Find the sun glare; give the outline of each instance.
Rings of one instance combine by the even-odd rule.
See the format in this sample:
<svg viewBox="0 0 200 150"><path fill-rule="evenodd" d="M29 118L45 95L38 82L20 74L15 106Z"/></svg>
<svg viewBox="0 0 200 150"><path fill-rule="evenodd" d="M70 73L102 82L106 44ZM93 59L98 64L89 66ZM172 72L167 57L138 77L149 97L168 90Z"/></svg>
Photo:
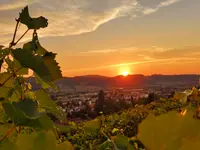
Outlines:
<svg viewBox="0 0 200 150"><path fill-rule="evenodd" d="M124 66L120 68L119 69L119 73L117 74L124 76L125 77L131 74L132 72L129 67L125 66Z"/></svg>
<svg viewBox="0 0 200 150"><path fill-rule="evenodd" d="M122 74L123 76L127 76L129 74L128 71L123 71Z"/></svg>

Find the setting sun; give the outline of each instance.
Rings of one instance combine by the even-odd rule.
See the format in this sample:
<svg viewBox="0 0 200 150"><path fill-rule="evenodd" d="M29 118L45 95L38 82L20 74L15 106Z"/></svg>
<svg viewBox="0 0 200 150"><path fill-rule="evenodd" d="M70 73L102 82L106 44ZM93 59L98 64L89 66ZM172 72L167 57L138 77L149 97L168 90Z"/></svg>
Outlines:
<svg viewBox="0 0 200 150"><path fill-rule="evenodd" d="M119 74L124 76L125 78L127 76L132 72L128 66L124 66L119 69Z"/></svg>
<svg viewBox="0 0 200 150"><path fill-rule="evenodd" d="M124 76L126 76L130 73L127 71L123 71L122 74Z"/></svg>

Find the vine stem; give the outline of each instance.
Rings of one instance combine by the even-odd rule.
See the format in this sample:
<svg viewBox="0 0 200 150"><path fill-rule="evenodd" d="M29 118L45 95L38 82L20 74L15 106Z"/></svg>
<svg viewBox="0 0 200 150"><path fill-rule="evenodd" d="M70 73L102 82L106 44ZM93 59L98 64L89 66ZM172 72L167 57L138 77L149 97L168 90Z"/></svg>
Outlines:
<svg viewBox="0 0 200 150"><path fill-rule="evenodd" d="M8 77L1 85L0 83L0 86L3 86L9 79L13 77L14 76L12 76ZM18 68L16 71L16 74L20 69L22 68Z"/></svg>
<svg viewBox="0 0 200 150"><path fill-rule="evenodd" d="M14 44L15 42L14 43L16 35L18 28L18 24L19 26L20 19L19 18L15 20L18 22L16 24L14 33L13 38L10 44L9 48L10 48L14 45L16 44Z"/></svg>
<svg viewBox="0 0 200 150"><path fill-rule="evenodd" d="M0 138L0 143L4 141L16 128L14 127L12 127L4 136L1 140Z"/></svg>
<svg viewBox="0 0 200 150"><path fill-rule="evenodd" d="M24 34L22 34L22 35L15 43L15 40L18 28L20 21L19 17L18 19L16 19L17 22L15 28L13 37L11 42L9 46L9 52L10 52L12 47L16 45L26 34L29 30L29 29L26 30ZM13 127L2 137L4 138L0 139L0 143L3 142L7 137L8 139L8 137L16 128L17 127ZM2 86L12 77L11 75L8 79L3 82L0 86ZM14 72L13 72L15 77L16 77L16 73L20 68L15 72L13 69ZM10 64L8 63L7 63L8 65ZM14 69L12 67L10 68ZM19 80L18 81L19 83Z"/></svg>
<svg viewBox="0 0 200 150"><path fill-rule="evenodd" d="M16 18L17 23L16 24L14 33L12 41L9 46L9 49L11 49L13 45L14 47L26 34L29 30L29 28L25 31L19 39L15 42L15 38L17 33L17 30L20 28L18 28L20 21L19 17L17 20Z"/></svg>
<svg viewBox="0 0 200 150"><path fill-rule="evenodd" d="M19 17L17 20L16 18L17 23L16 24L14 33L13 38L9 46L9 51L11 51L12 46L15 46L26 34L29 30L29 28L25 31L19 39L15 42L15 39L17 32L20 21ZM11 76L1 84L0 85L1 86L2 86L13 76ZM22 68L20 68L15 72L12 68L15 77L16 77L16 72ZM21 94L21 99L23 99L23 91ZM20 84L19 80L17 79L19 84ZM7 63L8 65L10 64L8 63ZM9 67L13 68L11 66Z"/></svg>
<svg viewBox="0 0 200 150"><path fill-rule="evenodd" d="M21 37L14 43L13 42L13 46L17 44L26 34L29 30L28 28Z"/></svg>

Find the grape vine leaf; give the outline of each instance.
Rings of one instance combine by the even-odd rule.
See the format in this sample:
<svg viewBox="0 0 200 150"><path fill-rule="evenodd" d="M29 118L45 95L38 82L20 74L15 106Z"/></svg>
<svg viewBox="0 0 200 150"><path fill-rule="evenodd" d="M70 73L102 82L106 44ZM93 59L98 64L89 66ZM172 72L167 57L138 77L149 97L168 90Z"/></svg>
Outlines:
<svg viewBox="0 0 200 150"><path fill-rule="evenodd" d="M20 89L16 89L16 87L15 87L11 89L9 95L8 99L11 101L19 101L20 97L19 93L17 93L21 90ZM21 93L20 92L20 94L21 94Z"/></svg>
<svg viewBox="0 0 200 150"><path fill-rule="evenodd" d="M133 145L129 143L128 146L128 148L126 149L131 150L137 150L134 145Z"/></svg>
<svg viewBox="0 0 200 150"><path fill-rule="evenodd" d="M15 144L15 143L10 140L7 139L1 143L0 144L0 150L18 150Z"/></svg>
<svg viewBox="0 0 200 150"><path fill-rule="evenodd" d="M115 136L111 138L115 143L118 149L124 150L128 149L129 141L128 137L120 135L116 135L118 136Z"/></svg>
<svg viewBox="0 0 200 150"><path fill-rule="evenodd" d="M39 77L35 72L34 75L36 79L36 83L41 85L41 87L45 89L53 87L52 88L56 91L58 90L57 86L53 83L49 81L46 81L41 78L40 79L40 75Z"/></svg>
<svg viewBox="0 0 200 150"><path fill-rule="evenodd" d="M56 55L56 54L51 52L47 52L43 57L44 62L51 74L51 81L54 81L58 79L62 78L62 74L59 66L58 65L58 64L55 59Z"/></svg>
<svg viewBox="0 0 200 150"><path fill-rule="evenodd" d="M5 115L6 115L3 109L0 107L0 123L3 123L5 120Z"/></svg>
<svg viewBox="0 0 200 150"><path fill-rule="evenodd" d="M72 145L69 141L66 141L58 145L57 150L74 150L73 146Z"/></svg>
<svg viewBox="0 0 200 150"><path fill-rule="evenodd" d="M37 105L36 101L34 101L30 99L26 99L18 102L14 102L12 103L15 108L18 108L24 112L29 118L33 118L38 116L39 114L38 110L37 109Z"/></svg>
<svg viewBox="0 0 200 150"><path fill-rule="evenodd" d="M35 147L34 145L35 150L37 149L38 150L56 150L56 146L57 142L56 137L52 130L48 130L50 131L40 133L34 141L35 141Z"/></svg>
<svg viewBox="0 0 200 150"><path fill-rule="evenodd" d="M4 85L6 87L11 87L11 89L14 85L14 78L12 74L8 72L2 72L4 73L0 73L0 85Z"/></svg>
<svg viewBox="0 0 200 150"><path fill-rule="evenodd" d="M37 73L40 77L48 80L49 78L47 77L51 76L51 75L48 69L44 63L44 62L41 56L36 56L29 50L19 48L17 49L12 52L15 59L19 61L19 62L23 67L32 69L33 71Z"/></svg>
<svg viewBox="0 0 200 150"><path fill-rule="evenodd" d="M25 98L30 99L36 99L35 92L30 90L31 89L27 89L25 94Z"/></svg>
<svg viewBox="0 0 200 150"><path fill-rule="evenodd" d="M111 149L111 147L113 147L111 140L108 140L102 143L102 144L98 146L99 150L102 150Z"/></svg>
<svg viewBox="0 0 200 150"><path fill-rule="evenodd" d="M147 116L147 118L139 125L138 136L137 134L138 139L142 142L147 149L152 150L161 150L159 149L168 150L185 150L185 147L193 147L193 142L197 147L193 149L195 150L199 149L200 145L198 142L198 147L196 141L200 141L200 130L199 132L200 121L196 119L193 118L193 114L196 111L189 107L187 113L183 115L179 114L175 111L172 111L165 114L163 114L159 116L155 116L151 114ZM185 138L189 142L185 143Z"/></svg>
<svg viewBox="0 0 200 150"><path fill-rule="evenodd" d="M91 132L98 132L100 129L102 125L102 120L98 119L93 119L95 120L92 120L86 123L84 126L85 131L90 133Z"/></svg>
<svg viewBox="0 0 200 150"><path fill-rule="evenodd" d="M12 91L13 89L9 87L5 87L4 86L0 87L0 98L9 98L11 93L12 93Z"/></svg>
<svg viewBox="0 0 200 150"><path fill-rule="evenodd" d="M71 126L67 125L63 125L57 124L54 126L56 127L58 131L63 132L65 132L66 133L71 131Z"/></svg>
<svg viewBox="0 0 200 150"><path fill-rule="evenodd" d="M16 124L20 124L25 121L26 121L28 117L25 115L26 114L22 112L19 108L15 108L13 104L10 102L4 102L2 105L7 116L11 118L12 121Z"/></svg>
<svg viewBox="0 0 200 150"><path fill-rule="evenodd" d="M25 133L19 133L16 139L16 142L15 143L17 148L20 150L22 149L23 150L33 150L34 146L34 141L38 135L37 134L36 132L33 132L29 134Z"/></svg>
<svg viewBox="0 0 200 150"><path fill-rule="evenodd" d="M30 105L26 103L30 103L30 101L23 103L21 101L17 103L15 102L4 102L2 105L4 109L7 116L11 118L11 119L15 124L17 126L26 126L35 128L46 129L44 130L52 129L53 127L53 123L49 117L43 113L41 113L38 115L35 114L37 113L34 107L34 105L30 104ZM24 101L26 101L25 99ZM20 103L22 104L19 104ZM28 110L29 109L31 110ZM31 112L32 111L34 112ZM32 117L29 117L30 116Z"/></svg>
<svg viewBox="0 0 200 150"><path fill-rule="evenodd" d="M35 49L32 44L33 44L32 41L30 41L24 44L22 49L24 49L32 51Z"/></svg>
<svg viewBox="0 0 200 150"><path fill-rule="evenodd" d="M40 55L41 56L45 55L48 51L44 48L42 47L38 40L36 42L36 53ZM38 39L37 37L36 39Z"/></svg>
<svg viewBox="0 0 200 150"><path fill-rule="evenodd" d="M34 35L33 39L31 39L33 40L26 43L23 45L23 49L26 49L34 52L35 53L36 53L41 56L42 56L46 53L49 52L44 48L43 48L39 42L37 35L38 34Z"/></svg>
<svg viewBox="0 0 200 150"><path fill-rule="evenodd" d="M31 18L29 12L28 6L26 6L19 15L19 21L23 24L25 24L28 28L29 29L37 29L44 28L48 26L48 21L45 17L41 16L36 18Z"/></svg>
<svg viewBox="0 0 200 150"><path fill-rule="evenodd" d="M5 124L0 124L0 138L1 140L4 135L5 137L5 135L10 129L14 127L14 124L4 123ZM16 135L18 133L15 131L14 130L11 134L11 135ZM10 137L7 138L10 139L11 139L12 136Z"/></svg>
<svg viewBox="0 0 200 150"><path fill-rule="evenodd" d="M28 150L56 150L56 139L54 134L50 129L49 131L43 132L34 132L27 134L29 133L21 133L17 136L16 141L15 143L18 149L19 150L23 150L21 149Z"/></svg>
<svg viewBox="0 0 200 150"><path fill-rule="evenodd" d="M16 74L19 75L27 75L28 73L28 68L22 67L22 66L15 58L13 61L13 66L12 67Z"/></svg>
<svg viewBox="0 0 200 150"><path fill-rule="evenodd" d="M36 94L36 98L39 104L39 107L44 109L48 112L52 113L53 115L61 120L65 120L66 116L65 115L61 110L57 108L56 103L51 99L49 95L44 89L41 89L37 91Z"/></svg>

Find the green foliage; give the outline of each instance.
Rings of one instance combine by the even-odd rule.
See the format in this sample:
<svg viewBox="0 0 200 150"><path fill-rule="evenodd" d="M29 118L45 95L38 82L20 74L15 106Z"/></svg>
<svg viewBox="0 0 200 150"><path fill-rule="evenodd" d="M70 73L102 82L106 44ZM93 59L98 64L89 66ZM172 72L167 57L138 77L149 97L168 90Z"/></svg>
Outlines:
<svg viewBox="0 0 200 150"><path fill-rule="evenodd" d="M44 61L41 56L36 56L29 50L19 48L15 50L11 53L13 53L13 57L19 61L22 66L32 69L35 72L40 76L42 77L40 78L45 78L46 76L50 76L50 74L49 69L48 71L46 64L45 66Z"/></svg>
<svg viewBox="0 0 200 150"><path fill-rule="evenodd" d="M150 150L156 150L163 149L168 150L187 149L184 147L190 147L193 142L191 141L199 141L200 139L200 133L198 129L200 125L200 121L196 119L192 118L194 113L189 107L188 110L186 114L179 114L175 111L172 111L168 113L155 117L155 116L151 114L143 121L139 127L139 131L138 138L145 146L147 148ZM195 145L198 147L194 148L195 149L199 149L199 145ZM187 143L184 143L186 139Z"/></svg>
<svg viewBox="0 0 200 150"><path fill-rule="evenodd" d="M48 112L54 114L54 116L60 119L61 120L65 120L65 116L66 117L64 113L57 107L55 103L50 97L47 92L43 89L41 89L37 91L36 94L36 98L38 102L38 107L41 108L45 109Z"/></svg>
<svg viewBox="0 0 200 150"><path fill-rule="evenodd" d="M185 110L186 106L190 104L188 101L187 104L182 104L180 99L161 99L160 101L152 102L147 105L135 105L135 108L131 108L118 113L113 113L109 115L100 117L94 120L88 121L84 123L77 124L78 127L75 129L67 130L66 138L73 144L76 150L86 149L103 150L117 150L121 149L128 150L141 150L145 148L143 147L149 148L143 141L140 136L139 138L140 133L145 137L146 133L151 135L151 131L155 131L157 128L159 126L161 131L168 133L172 127L168 128L170 123L167 124L168 121L171 122L170 118L172 118L173 125L177 127L171 132L173 132L182 126L175 122L177 115L184 118ZM160 126L156 124L159 124L154 120L149 121L150 125L146 123L146 130L141 130L144 121L148 120L148 114L156 118L163 114L167 116L169 115L168 120L164 122L162 119L160 122ZM164 137L159 132L155 132L159 133L154 142L158 142ZM102 120L102 124L100 130L97 128L99 125L97 119ZM87 127L92 130L85 130L85 126L89 126ZM189 116L192 121L193 119L192 114ZM191 121L187 120L188 124L189 127ZM145 139L148 140L153 138L150 137ZM192 110L195 110L194 106ZM190 132L189 128L187 132ZM174 144L174 150L176 148ZM95 125L96 127L97 130L95 130ZM190 146L193 147L192 143ZM162 124L166 124L166 126Z"/></svg>
<svg viewBox="0 0 200 150"><path fill-rule="evenodd" d="M100 119L97 119L90 121L86 123L84 127L86 132L95 132L99 131L102 125L102 120Z"/></svg>
<svg viewBox="0 0 200 150"><path fill-rule="evenodd" d="M73 150L73 147L69 141L65 140L66 142L60 141L60 135L58 135L59 129L55 125L55 124L48 115L50 113L59 119L65 121L65 116L61 109L57 106L44 89L45 88L54 87L52 88L57 89L53 82L58 79L63 77L60 68L55 60L56 54L48 51L41 46L38 39L37 34L37 29L48 27L47 19L43 17L31 18L27 6L21 12L18 19L16 19L17 23L12 42L11 42L9 47L0 46L0 69L5 62L6 66L5 71L0 73L0 150L38 150ZM24 75L29 75L29 69L31 69L36 77L39 83L41 83L41 88L37 91L32 91L32 86L26 79ZM33 40L24 44L23 48L12 49L30 29L33 29ZM15 39L17 33L19 22L26 25L28 29L16 42ZM64 126L61 130L68 128Z"/></svg>
<svg viewBox="0 0 200 150"><path fill-rule="evenodd" d="M116 144L117 148L122 149L128 149L129 141L128 137L120 135L112 137L112 139Z"/></svg>

